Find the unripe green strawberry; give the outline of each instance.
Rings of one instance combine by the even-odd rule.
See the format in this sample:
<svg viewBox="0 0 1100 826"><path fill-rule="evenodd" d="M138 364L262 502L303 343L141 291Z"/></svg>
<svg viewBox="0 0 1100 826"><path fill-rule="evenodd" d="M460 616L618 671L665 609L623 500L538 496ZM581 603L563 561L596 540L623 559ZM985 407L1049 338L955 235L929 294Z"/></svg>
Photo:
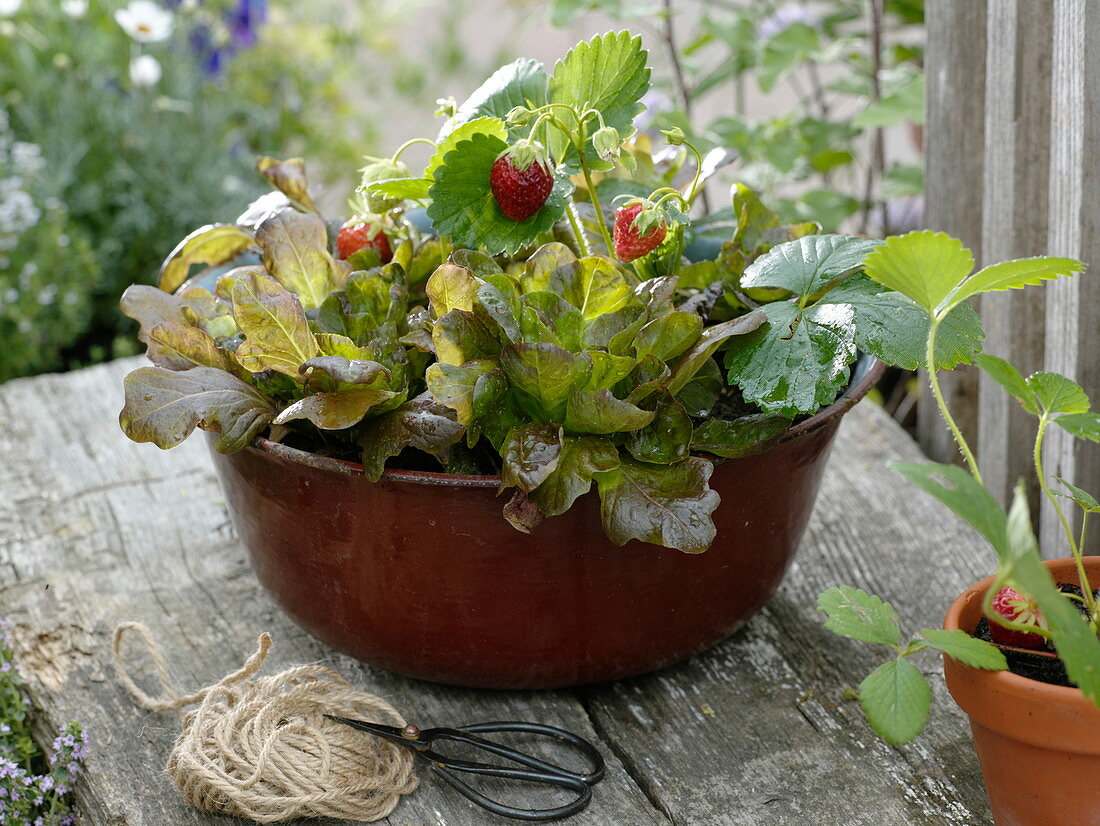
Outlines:
<svg viewBox="0 0 1100 826"><path fill-rule="evenodd" d="M389 159L381 159L373 161L361 170L361 181L357 192L362 195L366 207L373 213L380 214L394 208L400 203L401 199L386 197L380 193L371 191L366 188L372 183L397 178L408 178L410 173L407 166L401 161L393 161Z"/></svg>

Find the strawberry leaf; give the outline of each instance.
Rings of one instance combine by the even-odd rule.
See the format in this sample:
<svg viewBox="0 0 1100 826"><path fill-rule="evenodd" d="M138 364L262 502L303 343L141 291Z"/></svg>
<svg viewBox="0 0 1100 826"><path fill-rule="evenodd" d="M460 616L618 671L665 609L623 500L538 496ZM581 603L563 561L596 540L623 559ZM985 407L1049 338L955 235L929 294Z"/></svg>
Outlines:
<svg viewBox="0 0 1100 826"><path fill-rule="evenodd" d="M1093 495L1061 478L1062 477L1054 477L1069 493L1054 492L1059 496L1070 499L1080 506L1086 513L1100 513L1100 502Z"/></svg>
<svg viewBox="0 0 1100 826"><path fill-rule="evenodd" d="M462 125L481 117L494 117L502 120L515 106L530 105L537 108L547 102L547 78L542 63L532 59L520 58L500 68L466 99L452 118L445 123L437 139L442 142Z"/></svg>
<svg viewBox="0 0 1100 826"><path fill-rule="evenodd" d="M960 629L944 630L925 629L919 632L920 637L930 646L937 649L956 660L971 667L987 670L1003 670L1007 668L1005 656L997 647L986 641L979 639Z"/></svg>
<svg viewBox="0 0 1100 826"><path fill-rule="evenodd" d="M648 52L642 48L640 36L632 36L627 30L597 36L586 42L579 43L557 62L549 82L548 101L579 108L594 108L602 114L604 124L617 130L624 141L635 133L634 119L644 108L641 99L649 89L650 70L647 65ZM549 129L547 146L552 156L559 161L566 160L568 144L565 136L555 129ZM564 110L556 110L555 114L571 129L575 129L576 121L572 114ZM585 155L598 162L594 148L589 143Z"/></svg>
<svg viewBox="0 0 1100 826"><path fill-rule="evenodd" d="M513 221L502 213L490 186L490 174L494 161L506 147L506 142L494 135L478 132L469 139L461 141L445 156L443 164L435 170L433 183L428 191L432 201L428 208L428 214L437 232L450 238L455 245L485 250L491 254L511 254L535 242L541 234L548 232L562 216L573 184L564 174L555 174L554 186L545 203L531 216L522 221Z"/></svg>
<svg viewBox="0 0 1100 826"><path fill-rule="evenodd" d="M1077 438L1084 439L1095 442L1100 442L1100 413L1088 412L1056 417L1053 421L1064 430Z"/></svg>
<svg viewBox="0 0 1100 826"><path fill-rule="evenodd" d="M888 239L864 260L864 272L872 279L888 288L906 295L930 315L934 315L940 305L970 274L974 265L972 253L960 241L944 233L925 231L912 232Z"/></svg>
<svg viewBox="0 0 1100 826"><path fill-rule="evenodd" d="M807 298L828 288L830 284L859 269L865 257L883 242L853 236L833 235L813 235L780 244L772 248L768 254L760 257L745 270L740 283L742 288L781 288Z"/></svg>
<svg viewBox="0 0 1100 826"><path fill-rule="evenodd" d="M895 659L882 664L871 673L859 686L859 696L862 707L872 728L889 743L899 745L912 741L922 730L927 720L931 705L932 694L928 683L916 668L905 659Z"/></svg>
<svg viewBox="0 0 1100 826"><path fill-rule="evenodd" d="M1087 414L1091 408L1089 397L1077 383L1057 373L1041 371L1033 374L1026 379L1027 386L1040 410L1045 414Z"/></svg>
<svg viewBox="0 0 1100 826"><path fill-rule="evenodd" d="M1085 265L1079 261L1067 258L1043 257L1034 257L1003 262L984 268L965 281L950 297L943 307L944 312L973 296L985 293L1040 285L1044 281L1073 275L1084 271Z"/></svg>
<svg viewBox="0 0 1100 826"><path fill-rule="evenodd" d="M980 354L975 360L976 365L991 378L1001 385L1003 389L1016 399L1027 412L1038 416L1038 409L1031 390L1022 374L1011 364L1005 360L990 354Z"/></svg>
<svg viewBox="0 0 1100 826"><path fill-rule="evenodd" d="M901 640L897 614L891 605L864 591L850 586L839 586L827 590L819 595L817 602L818 609L827 614L828 618L824 624L827 629L841 636L870 643L897 646Z"/></svg>

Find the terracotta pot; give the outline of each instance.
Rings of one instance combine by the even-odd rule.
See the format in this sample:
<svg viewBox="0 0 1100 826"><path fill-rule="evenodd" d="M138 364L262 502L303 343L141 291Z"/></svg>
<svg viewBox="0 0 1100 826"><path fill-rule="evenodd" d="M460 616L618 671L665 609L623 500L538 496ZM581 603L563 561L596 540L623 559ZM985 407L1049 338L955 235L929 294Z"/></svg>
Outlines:
<svg viewBox="0 0 1100 826"><path fill-rule="evenodd" d="M970 717L972 733L997 826L1100 826L1100 710L1076 689L1039 682L1006 671L993 672L970 668L945 657L944 668L947 685L953 698ZM984 594L994 580L990 576L961 595L949 609L943 627L972 632L981 617L981 605ZM1072 558L1045 562L1059 583L1080 583ZM1094 588L1100 581L1100 557L1086 557L1086 571Z"/></svg>
<svg viewBox="0 0 1100 826"><path fill-rule="evenodd" d="M358 465L319 457L263 440L235 455L212 454L239 535L248 549L258 577L295 621L320 640L363 661L409 676L476 687L545 688L622 678L672 664L707 648L735 631L773 595L792 559L811 513L828 452L843 413L865 395L882 373L882 365L867 358L858 366L852 388L832 405L793 428L780 444L762 455L718 462L710 483L723 500L714 516L718 538L707 552L695 556L636 541L619 548L604 537L595 491L579 499L566 514L546 520L530 536L517 532L500 514L505 497L497 498L498 478L392 470L376 484L365 480Z"/></svg>

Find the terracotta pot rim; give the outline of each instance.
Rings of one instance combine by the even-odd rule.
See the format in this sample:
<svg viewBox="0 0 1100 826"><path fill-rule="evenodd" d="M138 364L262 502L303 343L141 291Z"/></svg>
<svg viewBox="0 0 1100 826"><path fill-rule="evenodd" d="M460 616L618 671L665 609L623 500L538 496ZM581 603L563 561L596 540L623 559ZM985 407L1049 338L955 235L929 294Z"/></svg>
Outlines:
<svg viewBox="0 0 1100 826"><path fill-rule="evenodd" d="M858 381L848 387L845 392L830 405L790 429L782 438L780 443L788 442L813 432L845 414L872 389L881 377L885 369L884 362L864 354L856 363L857 367L869 362ZM259 452L296 464L347 475L363 475L362 464L321 456L258 437L246 450ZM381 478L388 481L437 486L488 488L499 488L501 481L500 476L451 474L440 472L385 469ZM716 462L725 461L714 456Z"/></svg>
<svg viewBox="0 0 1100 826"><path fill-rule="evenodd" d="M1043 702L1065 705L1079 704L1094 708L1094 704L1085 697L1078 688L1051 684L1019 675L1008 670L992 671L973 669L957 664L961 668L979 673L982 680L992 691L1015 696L1041 697ZM974 600L981 601L986 591L996 579L991 575L967 589L954 600L944 617L943 627L948 630L962 629L968 633L973 629L963 628L960 620L964 611ZM1049 568L1068 568L1076 575L1076 563L1071 557L1042 561ZM1100 570L1100 557L1092 561L1086 556L1085 563L1087 568ZM1095 571L1089 570L1090 576Z"/></svg>

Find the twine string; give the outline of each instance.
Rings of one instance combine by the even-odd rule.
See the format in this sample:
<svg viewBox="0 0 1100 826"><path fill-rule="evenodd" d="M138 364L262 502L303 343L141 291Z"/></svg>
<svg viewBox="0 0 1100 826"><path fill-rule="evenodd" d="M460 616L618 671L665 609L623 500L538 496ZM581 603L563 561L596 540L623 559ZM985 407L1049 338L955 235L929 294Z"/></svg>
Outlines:
<svg viewBox="0 0 1100 826"><path fill-rule="evenodd" d="M242 817L263 823L310 817L373 821L388 817L401 798L418 787L411 753L395 744L369 736L327 718L327 714L403 726L407 723L392 705L375 695L356 689L332 669L317 665L295 666L272 676L257 677L273 643L268 633L260 634L257 649L240 668L215 683L183 696L173 688L163 651L145 624L130 621L115 628L112 654L118 678L140 707L153 712L177 711L197 705L183 716L181 729L168 760L167 772L187 801L203 811ZM122 654L123 640L131 632L143 641L163 694L152 697L133 680Z"/></svg>

